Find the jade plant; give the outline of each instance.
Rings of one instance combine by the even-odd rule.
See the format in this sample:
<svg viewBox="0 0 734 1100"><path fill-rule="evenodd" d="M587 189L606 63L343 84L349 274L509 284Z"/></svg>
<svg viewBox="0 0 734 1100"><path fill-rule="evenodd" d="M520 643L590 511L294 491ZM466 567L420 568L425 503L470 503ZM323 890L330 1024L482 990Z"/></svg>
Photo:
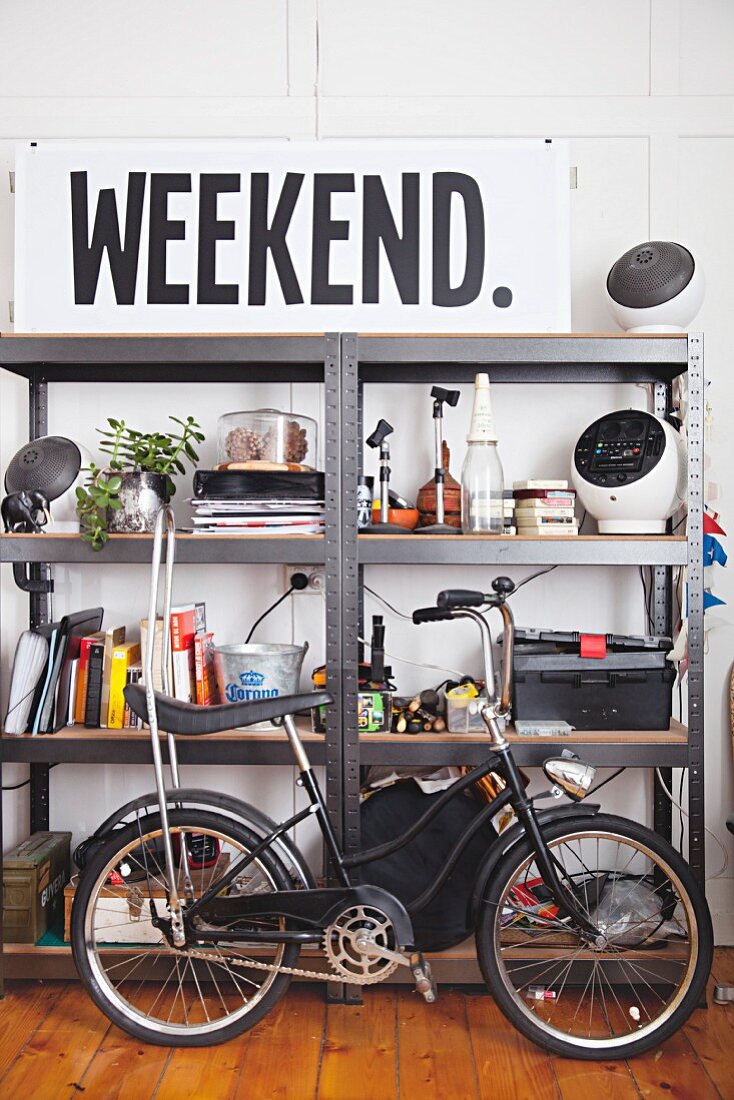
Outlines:
<svg viewBox="0 0 734 1100"><path fill-rule="evenodd" d="M88 475L85 486L76 488L76 509L80 522L80 536L96 550L101 550L109 538L108 525L108 510L117 511L123 506L119 497L123 482L122 474L147 472L162 475L165 479L165 495L168 500L176 493L173 475L185 472L185 460L195 463L199 460L194 445L202 442L205 438L198 423L190 416L183 420L170 415L175 426L169 433L144 433L128 426L124 420L108 418L109 429L97 429L101 437L99 448L108 457L104 468L92 463L84 469Z"/></svg>

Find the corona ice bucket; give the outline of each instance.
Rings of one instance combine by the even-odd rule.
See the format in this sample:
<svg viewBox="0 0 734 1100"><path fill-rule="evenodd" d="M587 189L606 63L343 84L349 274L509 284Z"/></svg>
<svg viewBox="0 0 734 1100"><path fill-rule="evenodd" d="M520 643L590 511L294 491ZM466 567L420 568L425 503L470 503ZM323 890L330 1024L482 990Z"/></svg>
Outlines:
<svg viewBox="0 0 734 1100"><path fill-rule="evenodd" d="M308 642L301 646L282 644L234 644L214 647L213 656L221 702L235 702L254 701L296 694L299 689L301 667L308 648ZM247 728L255 729L271 729L271 722L265 722Z"/></svg>

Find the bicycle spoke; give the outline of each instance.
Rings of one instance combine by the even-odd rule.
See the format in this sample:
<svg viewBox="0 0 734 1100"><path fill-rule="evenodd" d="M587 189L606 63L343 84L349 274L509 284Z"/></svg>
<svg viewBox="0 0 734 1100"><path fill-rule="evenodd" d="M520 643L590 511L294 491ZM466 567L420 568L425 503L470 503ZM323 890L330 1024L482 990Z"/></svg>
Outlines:
<svg viewBox="0 0 734 1100"><path fill-rule="evenodd" d="M599 939L590 939L570 922L544 918L535 911L535 897L539 907L554 904L533 880L535 854L522 859L497 893L489 889L482 912L494 927L492 942L502 982L529 1025L526 1033L542 1042L542 1033L559 1036L569 1053L584 1046L602 1051L606 1044L635 1043L664 1025L692 969L691 912L690 893L684 894L655 848L616 833L586 827L574 834L572 829L549 843L549 854L565 887L572 891L578 905L600 929ZM512 892L523 888L535 896L524 906Z"/></svg>

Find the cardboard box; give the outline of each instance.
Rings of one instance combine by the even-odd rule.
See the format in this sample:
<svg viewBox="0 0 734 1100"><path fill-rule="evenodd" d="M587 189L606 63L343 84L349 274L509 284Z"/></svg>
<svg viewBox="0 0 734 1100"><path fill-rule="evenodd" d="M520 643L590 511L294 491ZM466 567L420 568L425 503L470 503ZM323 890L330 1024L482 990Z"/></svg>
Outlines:
<svg viewBox="0 0 734 1100"><path fill-rule="evenodd" d="M104 940L110 943L161 943L162 933L150 924L148 903L149 891L145 877L121 886L103 887L101 896L106 899L103 907L99 908L96 922L97 932L105 925L109 927L109 937ZM67 944L70 940L71 911L78 880L77 875L64 889L64 939ZM191 871L191 878L197 898L212 884L212 869L205 868ZM159 913L164 916L166 892L162 883L157 877L152 885L152 896L160 900ZM230 853L224 852L219 857L216 868L217 878L222 877L229 867Z"/></svg>
<svg viewBox="0 0 734 1100"><path fill-rule="evenodd" d="M61 918L64 888L70 877L70 832L37 832L3 857L3 913L5 942L35 943Z"/></svg>

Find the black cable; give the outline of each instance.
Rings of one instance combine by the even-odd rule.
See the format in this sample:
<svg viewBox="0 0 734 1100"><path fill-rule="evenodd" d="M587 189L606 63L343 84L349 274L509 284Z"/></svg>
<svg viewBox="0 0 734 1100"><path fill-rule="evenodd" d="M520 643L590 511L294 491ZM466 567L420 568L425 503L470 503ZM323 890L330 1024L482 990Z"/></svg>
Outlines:
<svg viewBox="0 0 734 1100"><path fill-rule="evenodd" d="M644 630L654 632L653 628L651 602L652 594L652 584L649 593L645 579L643 566L639 566L639 573L643 589L645 616L645 625Z"/></svg>
<svg viewBox="0 0 734 1100"><path fill-rule="evenodd" d="M405 619L412 622L412 616L404 614L387 601L384 597L380 595L371 588L365 584L363 589L384 605L396 615L401 618Z"/></svg>
<svg viewBox="0 0 734 1100"><path fill-rule="evenodd" d="M2 786L2 791L11 791L23 788L31 783L30 777L27 779L17 784ZM57 766L59 762L48 765L50 770Z"/></svg>
<svg viewBox="0 0 734 1100"><path fill-rule="evenodd" d="M28 779L20 783L14 785L2 786L2 791L11 791L19 789L26 786L30 784L31 780L29 777Z"/></svg>
<svg viewBox="0 0 734 1100"><path fill-rule="evenodd" d="M258 625L280 604L296 589L292 585L288 590L279 597L254 623L249 632L245 641L245 644L249 643L252 636Z"/></svg>
<svg viewBox="0 0 734 1100"><path fill-rule="evenodd" d="M309 579L305 573L299 572L291 574L290 581L290 585L287 591L280 596L254 623L246 639L245 644L248 644L257 626L282 602L295 591L302 591L308 587Z"/></svg>
<svg viewBox="0 0 734 1100"><path fill-rule="evenodd" d="M544 575L558 568L558 565L553 565L528 576L516 585L510 596L512 596L524 585L540 576Z"/></svg>
<svg viewBox="0 0 734 1100"><path fill-rule="evenodd" d="M624 771L627 769L623 766L622 766L605 779L590 790L585 797L588 798Z"/></svg>

